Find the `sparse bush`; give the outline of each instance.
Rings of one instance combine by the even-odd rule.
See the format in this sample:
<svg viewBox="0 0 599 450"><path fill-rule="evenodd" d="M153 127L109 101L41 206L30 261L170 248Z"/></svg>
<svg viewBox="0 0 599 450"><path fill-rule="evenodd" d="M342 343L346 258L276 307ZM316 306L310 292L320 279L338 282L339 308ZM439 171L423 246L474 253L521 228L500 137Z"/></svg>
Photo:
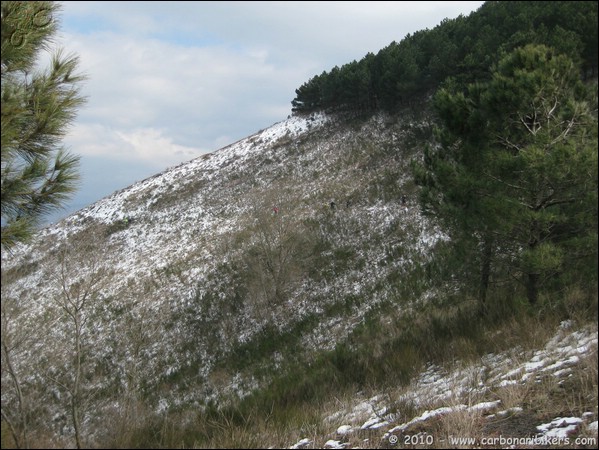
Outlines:
<svg viewBox="0 0 599 450"><path fill-rule="evenodd" d="M105 236L107 237L111 235L119 232L125 230L130 227L131 223L131 219L120 219L122 220L117 220L113 222L105 228Z"/></svg>

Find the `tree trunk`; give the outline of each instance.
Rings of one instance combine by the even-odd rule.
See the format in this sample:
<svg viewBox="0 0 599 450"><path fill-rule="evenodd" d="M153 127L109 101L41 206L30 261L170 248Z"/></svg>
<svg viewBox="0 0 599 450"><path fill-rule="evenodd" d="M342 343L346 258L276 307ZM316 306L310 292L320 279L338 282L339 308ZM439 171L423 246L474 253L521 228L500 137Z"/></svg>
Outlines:
<svg viewBox="0 0 599 450"><path fill-rule="evenodd" d="M81 331L82 326L80 321L79 312L74 316L75 332L75 375L72 388L71 397L71 410L77 450L82 448L80 420L79 416L80 398L80 390L81 368L82 364Z"/></svg>
<svg viewBox="0 0 599 450"><path fill-rule="evenodd" d="M15 388L18 404L18 426L19 430L6 414L2 410L2 417L3 419L9 427L14 441L17 448L29 448L28 439L27 421L25 401L19 378L12 364L11 353L7 344L7 338L3 333L2 348L2 356L6 364L8 374L12 380Z"/></svg>
<svg viewBox="0 0 599 450"><path fill-rule="evenodd" d="M485 237L484 239L481 266L481 274L479 292L479 301L483 312L486 308L487 291L488 291L490 277L491 271L491 263L493 251L492 239Z"/></svg>
<svg viewBox="0 0 599 450"><path fill-rule="evenodd" d="M526 285L527 291L527 296L528 300L531 305L535 305L538 299L538 286L540 275L535 273L529 273Z"/></svg>

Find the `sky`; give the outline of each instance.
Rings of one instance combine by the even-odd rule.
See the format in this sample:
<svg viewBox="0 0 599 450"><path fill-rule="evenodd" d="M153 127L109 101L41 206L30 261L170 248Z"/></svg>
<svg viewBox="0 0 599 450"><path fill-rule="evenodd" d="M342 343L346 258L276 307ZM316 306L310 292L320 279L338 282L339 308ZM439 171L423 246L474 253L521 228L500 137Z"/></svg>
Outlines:
<svg viewBox="0 0 599 450"><path fill-rule="evenodd" d="M296 89L313 76L363 57L369 52L376 53L394 41L398 42L409 33L438 25L444 19L470 14L484 3L479 1L369 1L267 2L263 1L145 2L70 1L61 3L59 34L55 46L80 57L80 72L89 77L81 88L88 102L81 108L64 141L71 153L80 156L81 181L77 192L62 210L47 218L55 221L114 192L178 164L233 143L287 118Z"/></svg>

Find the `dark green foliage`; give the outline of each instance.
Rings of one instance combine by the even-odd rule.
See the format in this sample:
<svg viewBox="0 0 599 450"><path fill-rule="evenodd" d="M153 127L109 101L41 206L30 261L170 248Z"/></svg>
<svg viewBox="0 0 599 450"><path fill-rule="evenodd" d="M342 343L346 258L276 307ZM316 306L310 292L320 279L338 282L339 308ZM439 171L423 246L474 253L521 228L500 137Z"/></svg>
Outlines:
<svg viewBox="0 0 599 450"><path fill-rule="evenodd" d="M126 229L131 225L131 219L125 218L127 219L124 219L118 220L107 226L105 230L105 235L108 236Z"/></svg>
<svg viewBox="0 0 599 450"><path fill-rule="evenodd" d="M268 360L277 352L282 352L293 354L301 351L299 344L303 332L318 324L319 317L313 314L306 317L302 320L286 330L282 331L271 325L267 325L249 342L238 345L227 358L225 365L230 367L235 370L242 370L252 366L260 364L264 360Z"/></svg>
<svg viewBox="0 0 599 450"><path fill-rule="evenodd" d="M438 135L440 147L426 149L423 165L416 166L416 179L422 187L421 198L424 209L440 220L452 238L454 267L478 265L480 301L484 302L490 283L508 279L521 280L531 305L537 302L543 286L560 285L554 281L576 267L595 266L597 235L597 131L596 100L580 79L580 72L570 58L544 46L527 45L505 56L493 69L491 79L485 83L473 83L464 88L451 81L435 96L435 106L443 125Z"/></svg>
<svg viewBox="0 0 599 450"><path fill-rule="evenodd" d="M567 54L582 66L584 76L593 77L597 72L597 2L488 2L467 17L461 16L455 19L447 19L432 30L423 30L407 36L399 43L393 42L376 54L369 53L363 58L314 77L297 89L292 105L294 111L299 112L347 110L357 112L380 110L392 111L413 104L449 77L453 77L461 84L490 79L489 67L497 62L501 54L530 43L545 44Z"/></svg>
<svg viewBox="0 0 599 450"><path fill-rule="evenodd" d="M65 56L59 51L53 55L49 68L41 73L34 68L41 51L46 49L57 29L57 18L58 5L52 2L41 1L31 2L7 1L2 3L2 44L1 105L2 189L1 211L2 219L2 248L9 248L29 237L44 214L62 205L75 188L78 177L77 169L78 158L68 154L61 145L61 141L83 100L79 92L79 85L83 78L76 74L78 59L73 56Z"/></svg>

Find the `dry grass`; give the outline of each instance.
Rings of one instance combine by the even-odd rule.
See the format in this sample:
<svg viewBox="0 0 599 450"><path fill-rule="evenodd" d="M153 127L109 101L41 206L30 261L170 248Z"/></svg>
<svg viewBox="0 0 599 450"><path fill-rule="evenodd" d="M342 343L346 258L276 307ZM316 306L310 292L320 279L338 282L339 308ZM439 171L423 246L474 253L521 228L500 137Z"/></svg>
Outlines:
<svg viewBox="0 0 599 450"><path fill-rule="evenodd" d="M323 410L321 405L314 405L314 407L295 410L292 416L284 419L287 423L282 423L275 411L270 415L258 417L252 416L234 418L224 415L211 419L201 419L200 427L204 429L204 439L197 439L192 448L283 448L302 439L306 438L316 443L319 436L324 436L328 431L327 424L323 423L322 418Z"/></svg>
<svg viewBox="0 0 599 450"><path fill-rule="evenodd" d="M500 401L498 409L502 413L487 417L488 413L462 408L427 421L418 423L399 435L399 443L392 447L388 441L380 441L385 429L373 431L357 431L340 440L350 447L373 448L389 447L404 448L430 448L426 440L434 437L434 445L450 448L480 448L481 439L500 436L509 437L534 437L538 431L535 427L558 417L581 417L587 412L596 420L598 413L597 372L598 362L596 346L580 360L563 379L550 372L541 372L529 376L526 380L471 395L455 396L449 400L422 404L418 407L406 401L414 385L385 391L393 411L399 413L398 423L404 423L428 410L432 410L444 406L465 405L469 406L485 401ZM495 352L513 350L514 357L512 367L523 366L529 359L525 352L540 349L554 336L559 324L557 318L541 318L535 315L526 315L508 320L504 325L494 330L490 329L481 339L493 342L492 348ZM458 349L446 357L448 371L459 367L454 358L458 356L472 362L478 358L480 349L460 337L444 348ZM472 387L490 381L476 371L467 384ZM474 438L474 443L468 444L463 441L458 445L451 437ZM579 436L596 437L592 432L582 427ZM590 322L574 319L575 327ZM322 446L326 440L322 437L315 444ZM413 445L407 445L406 436L411 436ZM382 392L373 387L371 394ZM331 430L342 423L331 424ZM336 438L331 433L326 438ZM590 326L596 330L596 324Z"/></svg>
<svg viewBox="0 0 599 450"><path fill-rule="evenodd" d="M437 442L443 442L445 446L454 446L453 438L473 438L480 439L485 420L481 411L461 410L443 416L439 421L438 428L435 434ZM467 445L465 447L471 447Z"/></svg>
<svg viewBox="0 0 599 450"><path fill-rule="evenodd" d="M322 448L329 439L339 440L349 448L428 448L441 446L447 448L478 448L482 438L497 437L532 437L537 433L536 426L559 417L573 416L580 417L587 411L597 417L597 352L596 348L572 367L571 374L563 381L548 372L528 377L527 381L470 394L456 395L451 398L417 406L410 400L410 392L415 385L383 390L388 411L399 416L395 424L407 422L426 411L442 407L461 405L471 406L484 401L500 401L498 410L508 412L487 417L490 413L457 406L453 411L426 421L417 423L398 436L399 442L394 446L382 438L386 429L360 430L360 418L351 423L345 421L358 401L355 391L346 390L330 397L284 411L274 411L260 416L252 414L198 416L182 428L180 418L172 417L168 422L153 424L161 428L159 443L163 447L222 448L262 448L267 447L284 448L306 438L311 442L304 448ZM549 337L555 329L543 331L529 325L528 332L520 331L522 347L534 348L535 344L544 344L542 336ZM336 431L339 426L348 424L358 428L346 435L337 435ZM472 380L466 380L466 385L473 388L488 381L472 374ZM375 385L358 397L367 399L382 392ZM475 438L474 443L456 442L453 438ZM594 437L593 433L582 427L581 436ZM514 360L514 365L521 365L527 361L523 356ZM137 443L134 436L130 436L129 444ZM504 333L513 328L516 324L509 324ZM460 366L453 362L451 369Z"/></svg>

